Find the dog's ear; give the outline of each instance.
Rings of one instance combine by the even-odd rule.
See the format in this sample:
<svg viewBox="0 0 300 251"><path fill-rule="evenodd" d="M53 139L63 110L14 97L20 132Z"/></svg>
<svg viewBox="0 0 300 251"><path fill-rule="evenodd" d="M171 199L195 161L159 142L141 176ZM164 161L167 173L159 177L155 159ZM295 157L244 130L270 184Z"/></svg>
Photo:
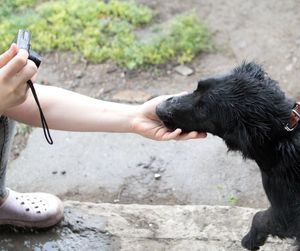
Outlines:
<svg viewBox="0 0 300 251"><path fill-rule="evenodd" d="M209 79L202 79L198 81L198 85L196 91L202 93L206 92L215 82L216 81L212 78L207 78Z"/></svg>

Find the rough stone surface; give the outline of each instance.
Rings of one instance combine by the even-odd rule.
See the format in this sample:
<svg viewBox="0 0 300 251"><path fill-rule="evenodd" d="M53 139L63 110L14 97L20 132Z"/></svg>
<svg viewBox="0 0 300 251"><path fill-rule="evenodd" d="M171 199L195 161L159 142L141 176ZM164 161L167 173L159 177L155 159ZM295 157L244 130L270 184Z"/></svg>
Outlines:
<svg viewBox="0 0 300 251"><path fill-rule="evenodd" d="M241 238L247 233L252 217L257 210L248 208L219 206L161 206L101 204L65 201L65 220L55 228L46 231L27 233L21 231L2 230L0 236L0 250L71 250L132 251L185 251L244 251L240 244ZM283 241L270 237L267 242L260 250L265 251L274 251L293 250L292 240Z"/></svg>

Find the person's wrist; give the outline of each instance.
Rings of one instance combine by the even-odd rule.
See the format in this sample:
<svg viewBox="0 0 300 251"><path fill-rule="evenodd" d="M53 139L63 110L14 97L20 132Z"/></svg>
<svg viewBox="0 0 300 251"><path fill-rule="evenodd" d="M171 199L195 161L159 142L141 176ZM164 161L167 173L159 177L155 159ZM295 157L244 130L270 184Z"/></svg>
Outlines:
<svg viewBox="0 0 300 251"><path fill-rule="evenodd" d="M136 105L131 107L132 108L128 117L129 118L128 121L129 128L128 131L130 133L140 134L139 131L139 125L141 120L142 110L142 106L140 105Z"/></svg>

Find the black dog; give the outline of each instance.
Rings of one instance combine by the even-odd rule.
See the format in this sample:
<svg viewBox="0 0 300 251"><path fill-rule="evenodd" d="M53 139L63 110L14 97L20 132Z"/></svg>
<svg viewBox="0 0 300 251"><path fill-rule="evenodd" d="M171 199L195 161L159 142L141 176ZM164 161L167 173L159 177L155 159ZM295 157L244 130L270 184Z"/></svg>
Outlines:
<svg viewBox="0 0 300 251"><path fill-rule="evenodd" d="M160 104L157 108L156 113L169 129L181 128L185 131L198 131L209 132L222 138L230 150L239 150L245 158L249 158L255 160L260 168L265 191L271 205L267 210L259 212L254 216L250 232L242 239L242 245L248 250L258 250L265 242L269 235L285 238L295 238L298 245L300 240L300 129L298 125L300 105L285 96L276 83L264 72L260 66L254 63L244 63L229 74L221 77L214 77L199 81L197 89L193 93L182 96L173 97ZM296 111L292 111L296 105Z"/></svg>

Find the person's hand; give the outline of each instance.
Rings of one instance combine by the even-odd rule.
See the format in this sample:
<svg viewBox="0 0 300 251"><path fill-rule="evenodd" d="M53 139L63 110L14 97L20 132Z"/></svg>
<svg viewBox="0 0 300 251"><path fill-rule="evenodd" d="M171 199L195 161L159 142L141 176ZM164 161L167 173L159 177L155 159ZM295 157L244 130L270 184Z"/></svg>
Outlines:
<svg viewBox="0 0 300 251"><path fill-rule="evenodd" d="M179 128L173 131L171 131L167 128L164 125L159 119L155 111L157 105L172 96L170 95L163 95L165 96L160 96L150 100L138 107L139 111L137 116L133 119L132 123L132 127L134 132L143 136L151 139L163 141L170 140L187 140L191 139L204 138L206 137L206 133L193 131L188 133L182 133L182 130ZM183 94L178 94L181 95Z"/></svg>
<svg viewBox="0 0 300 251"><path fill-rule="evenodd" d="M37 68L35 64L30 60L28 60L28 52L25 50L18 50L18 49L15 43L7 51L0 55L0 115L8 109L24 102L27 96L28 89L28 85L26 82L34 77L37 72Z"/></svg>

